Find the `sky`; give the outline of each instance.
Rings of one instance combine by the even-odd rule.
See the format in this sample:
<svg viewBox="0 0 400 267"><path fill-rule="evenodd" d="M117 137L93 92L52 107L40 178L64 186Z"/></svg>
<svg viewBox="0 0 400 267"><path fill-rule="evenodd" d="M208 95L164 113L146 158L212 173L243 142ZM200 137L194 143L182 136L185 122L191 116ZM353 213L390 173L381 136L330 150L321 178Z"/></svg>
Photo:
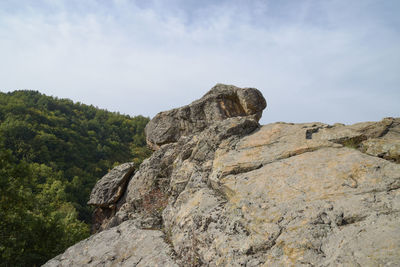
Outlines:
<svg viewBox="0 0 400 267"><path fill-rule="evenodd" d="M241 87L253 87L259 89L268 101L260 123L265 124L279 121L298 122L353 123L363 121L376 121L389 116L400 117L400 15L400 0L284 0L280 1L262 0L146 0L142 1L116 0L0 0L0 91L5 92L23 89L37 90L45 94L93 105L105 109L131 115L142 115L152 117L159 112L188 104L202 96L217 83L232 84Z"/></svg>

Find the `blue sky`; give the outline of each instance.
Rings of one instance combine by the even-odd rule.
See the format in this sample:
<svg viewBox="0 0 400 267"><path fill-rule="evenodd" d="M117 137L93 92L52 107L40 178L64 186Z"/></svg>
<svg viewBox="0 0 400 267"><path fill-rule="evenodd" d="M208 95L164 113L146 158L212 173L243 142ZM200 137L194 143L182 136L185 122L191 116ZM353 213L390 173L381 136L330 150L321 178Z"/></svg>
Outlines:
<svg viewBox="0 0 400 267"><path fill-rule="evenodd" d="M261 90L268 103L261 122L264 124L277 121L300 122L320 121L330 123L338 122L349 123L377 120L389 116L400 117L400 0L327 1L311 0L262 1L252 0L215 1L174 0L170 1L86 0L36 0L26 1L0 0L0 90L4 92L19 89L33 89L49 95L70 99L131 115L153 116L158 112L187 104L203 95L216 83L233 84L242 87L255 87Z"/></svg>

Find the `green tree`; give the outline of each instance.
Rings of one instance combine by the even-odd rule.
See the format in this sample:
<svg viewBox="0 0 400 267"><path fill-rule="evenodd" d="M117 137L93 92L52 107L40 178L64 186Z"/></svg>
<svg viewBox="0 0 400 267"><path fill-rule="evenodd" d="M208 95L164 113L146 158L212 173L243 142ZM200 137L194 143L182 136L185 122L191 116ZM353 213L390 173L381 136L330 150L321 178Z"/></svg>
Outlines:
<svg viewBox="0 0 400 267"><path fill-rule="evenodd" d="M67 247L88 236L92 210L86 203L94 184L113 167L120 163L131 161L139 163L151 154L145 143L144 129L149 119L142 116L132 117L63 99L46 96L36 91L23 90L9 93L0 93L0 246L0 265L11 266L32 266L39 265L63 251Z"/></svg>
<svg viewBox="0 0 400 267"><path fill-rule="evenodd" d="M38 266L50 258L60 253L67 247L89 235L89 229L87 225L77 219L77 213L72 204L67 202L64 184L59 180L61 172L56 172L47 166L34 163L30 165L24 161L17 162L9 150L0 151L0 172L1 182L0 193L1 197L0 204L0 254L1 264L7 266Z"/></svg>
<svg viewBox="0 0 400 267"><path fill-rule="evenodd" d="M75 103L67 99L59 99L43 95L36 91L23 90L5 94L0 92L0 136L4 137L0 143L0 148L11 150L13 155L19 160L24 160L30 163L40 163L50 167L56 171L62 171L60 178L66 185L67 198L78 211L79 218L90 224L91 208L86 205L90 192L96 181L100 178L110 169L118 163L130 161L140 162L151 153L146 147L144 129L149 119L142 116L132 117L111 112L79 103Z"/></svg>

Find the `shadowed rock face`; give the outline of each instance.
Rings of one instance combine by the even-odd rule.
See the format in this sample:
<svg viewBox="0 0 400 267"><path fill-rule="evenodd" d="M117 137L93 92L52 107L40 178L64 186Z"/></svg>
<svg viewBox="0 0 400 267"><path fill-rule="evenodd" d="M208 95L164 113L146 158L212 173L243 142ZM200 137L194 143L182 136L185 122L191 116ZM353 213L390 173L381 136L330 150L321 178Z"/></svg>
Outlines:
<svg viewBox="0 0 400 267"><path fill-rule="evenodd" d="M400 167L399 162L400 118L386 118L379 122L365 122L347 126L342 124L329 125L321 123L274 123L262 126L258 123L265 100L257 90L218 85L201 99L187 106L158 114L149 124L147 131L150 145L156 150L150 158L144 161L129 182L123 195L115 204L115 211L103 231L72 247L48 263L49 266L82 265L92 261L106 266L134 264L140 257L149 266L177 265L182 266L400 266ZM107 246L104 256L92 253ZM112 237L117 231L120 235L120 243ZM160 257L155 257L153 251L159 251ZM157 242L149 242L154 235ZM217 114L213 120L211 110ZM114 260L109 260L112 253Z"/></svg>
<svg viewBox="0 0 400 267"><path fill-rule="evenodd" d="M90 198L87 204L102 207L108 207L116 203L121 197L125 190L126 184L128 180L132 175L135 169L134 163L124 163L114 168L97 182L91 193Z"/></svg>
<svg viewBox="0 0 400 267"><path fill-rule="evenodd" d="M102 230L108 228L110 221L115 214L117 207L117 203L125 193L128 181L133 176L135 169L135 164L132 162L128 162L120 165L114 168L97 182L92 190L88 204L96 207L93 214L92 229L90 230L94 233Z"/></svg>
<svg viewBox="0 0 400 267"><path fill-rule="evenodd" d="M169 143L177 142L181 136L187 136L202 131L210 125L217 121L221 121L228 118L242 116L251 116L258 121L261 117L262 111L266 106L266 102L259 90L252 88L240 88L230 85L218 84L200 99L186 106L157 114L148 124L146 128L147 143L154 150L158 149L161 145Z"/></svg>

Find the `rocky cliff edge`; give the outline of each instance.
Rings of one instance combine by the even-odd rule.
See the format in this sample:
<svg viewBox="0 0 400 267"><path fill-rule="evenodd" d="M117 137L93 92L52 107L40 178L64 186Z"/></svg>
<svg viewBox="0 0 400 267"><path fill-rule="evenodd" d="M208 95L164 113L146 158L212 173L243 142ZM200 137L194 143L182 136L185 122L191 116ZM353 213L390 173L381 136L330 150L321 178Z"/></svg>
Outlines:
<svg viewBox="0 0 400 267"><path fill-rule="evenodd" d="M386 118L379 122L365 122L347 126L342 124L329 125L321 123L275 123L261 126L257 123L267 103L258 90L218 84L200 99L186 106L157 114L146 127L147 143L156 151L137 168L129 163L118 167L100 180L93 190L89 204L96 206L94 230L98 233L69 248L66 252L47 262L45 266L313 266L400 266L400 118Z"/></svg>

